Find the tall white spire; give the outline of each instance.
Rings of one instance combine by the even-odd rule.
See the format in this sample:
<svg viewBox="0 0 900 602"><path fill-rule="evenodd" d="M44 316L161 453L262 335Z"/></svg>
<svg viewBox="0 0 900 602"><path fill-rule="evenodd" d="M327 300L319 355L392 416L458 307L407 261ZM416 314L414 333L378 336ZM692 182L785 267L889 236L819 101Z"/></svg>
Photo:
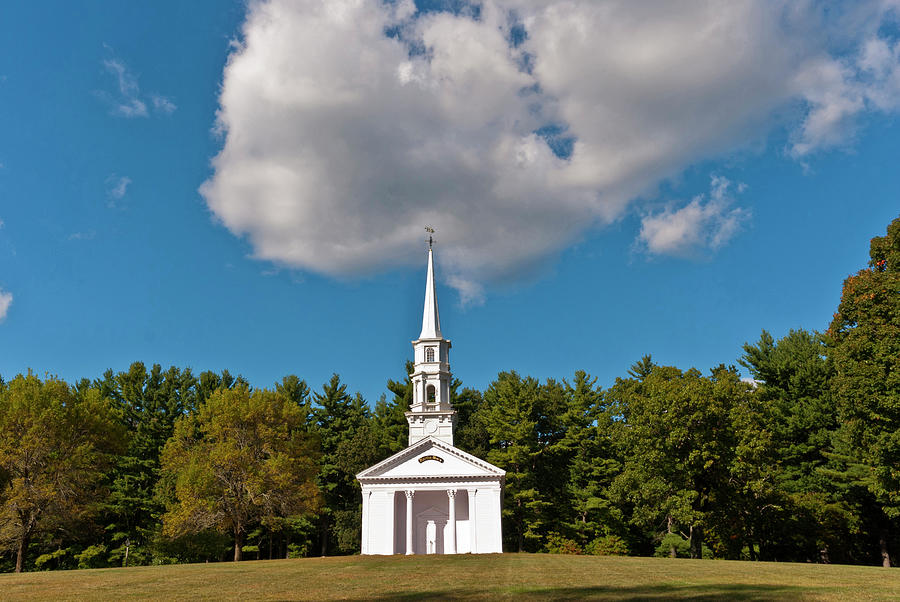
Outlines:
<svg viewBox="0 0 900 602"><path fill-rule="evenodd" d="M429 243L426 286L422 328L419 338L412 342L415 356L413 371L410 375L410 381L413 387L413 395L409 411L405 413L409 424L409 441L410 445L426 437L434 437L452 445L453 441L453 430L456 423L456 413L450 401L452 376L450 371L449 354L451 342L442 336L436 298L432 244L434 240L429 236ZM428 228L428 233L433 233L433 229Z"/></svg>
<svg viewBox="0 0 900 602"><path fill-rule="evenodd" d="M429 245L428 255L427 274L424 306L422 328L419 339L435 339L442 338L438 308L436 298L434 277L433 256L431 245Z"/></svg>

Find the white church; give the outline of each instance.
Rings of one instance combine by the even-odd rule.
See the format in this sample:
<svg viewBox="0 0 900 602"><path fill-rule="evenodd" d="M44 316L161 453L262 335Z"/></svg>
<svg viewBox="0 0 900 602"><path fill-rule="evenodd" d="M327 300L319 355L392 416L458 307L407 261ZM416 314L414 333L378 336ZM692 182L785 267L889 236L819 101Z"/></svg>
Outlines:
<svg viewBox="0 0 900 602"><path fill-rule="evenodd" d="M429 239L426 286L422 331L414 342L414 371L410 376L414 391L412 404L406 414L409 425L409 447L356 475L363 493L361 554L408 554L502 553L501 517L502 495L505 471L457 448L452 444L457 415L449 402L451 376L449 360L450 341L442 336L435 290L433 253Z"/></svg>

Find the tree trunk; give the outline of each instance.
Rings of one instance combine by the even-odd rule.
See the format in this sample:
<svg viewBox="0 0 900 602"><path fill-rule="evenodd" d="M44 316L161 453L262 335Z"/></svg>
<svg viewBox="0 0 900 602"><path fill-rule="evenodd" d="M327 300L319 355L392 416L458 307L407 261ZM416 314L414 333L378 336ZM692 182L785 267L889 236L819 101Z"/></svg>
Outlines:
<svg viewBox="0 0 900 602"><path fill-rule="evenodd" d="M24 558L27 550L28 544L28 536L23 535L19 542L17 553L15 572L19 573L23 572L24 566Z"/></svg>
<svg viewBox="0 0 900 602"><path fill-rule="evenodd" d="M130 548L130 538L126 538L125 547L125 553L124 557L123 566L126 567L128 566L128 559Z"/></svg>
<svg viewBox="0 0 900 602"><path fill-rule="evenodd" d="M243 534L240 530L236 529L235 532L234 562L238 562L242 560Z"/></svg>
<svg viewBox="0 0 900 602"><path fill-rule="evenodd" d="M321 526L321 556L326 556L327 554L328 532L327 515L323 514L320 526Z"/></svg>
<svg viewBox="0 0 900 602"><path fill-rule="evenodd" d="M703 531L702 527L691 526L690 531L690 553L692 559L702 559L702 553Z"/></svg>
<svg viewBox="0 0 900 602"><path fill-rule="evenodd" d="M748 540L748 542L749 556L751 561L757 561L757 555L754 547L754 543L752 540Z"/></svg>
<svg viewBox="0 0 900 602"><path fill-rule="evenodd" d="M518 552L521 553L524 551L524 522L522 518L523 511L522 508L522 503L521 499L517 499L516 504L518 509L516 522L517 528L518 548Z"/></svg>
<svg viewBox="0 0 900 602"><path fill-rule="evenodd" d="M523 521L519 521L518 530L518 552L524 552L524 526L522 522Z"/></svg>
<svg viewBox="0 0 900 602"><path fill-rule="evenodd" d="M673 524L674 522L671 516L667 516L667 533L672 535L673 531ZM673 545L670 546L669 555L672 559L677 557L677 548Z"/></svg>
<svg viewBox="0 0 900 602"><path fill-rule="evenodd" d="M888 541L887 530L884 528L882 528L879 533L879 541L880 551L882 559L882 566L885 568L890 568L891 564L889 552L888 547Z"/></svg>

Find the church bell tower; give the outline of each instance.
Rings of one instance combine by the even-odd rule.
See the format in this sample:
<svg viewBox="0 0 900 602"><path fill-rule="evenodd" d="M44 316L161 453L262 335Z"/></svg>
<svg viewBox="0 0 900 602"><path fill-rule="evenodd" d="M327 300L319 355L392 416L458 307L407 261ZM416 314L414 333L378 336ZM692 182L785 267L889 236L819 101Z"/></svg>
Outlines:
<svg viewBox="0 0 900 602"><path fill-rule="evenodd" d="M434 437L453 446L453 432L457 416L450 403L450 388L451 376L449 358L450 341L444 338L441 332L438 308L436 297L432 246L433 240L429 239L426 285L422 329L418 339L412 342L414 349L414 370L410 377L413 387L413 399L409 411L405 412L409 425L409 446L429 436Z"/></svg>

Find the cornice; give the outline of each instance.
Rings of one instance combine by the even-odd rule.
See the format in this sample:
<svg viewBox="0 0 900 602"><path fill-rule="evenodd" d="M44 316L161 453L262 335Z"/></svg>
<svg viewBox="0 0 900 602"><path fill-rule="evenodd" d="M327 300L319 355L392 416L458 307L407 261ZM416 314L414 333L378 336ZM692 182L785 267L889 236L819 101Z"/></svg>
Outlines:
<svg viewBox="0 0 900 602"><path fill-rule="evenodd" d="M356 475L358 480L378 478L394 478L370 475L374 472L385 472L400 464L421 451L433 447L455 456L464 461L492 473L493 478L505 476L505 471L493 465L436 438L429 436L400 451L380 462L362 471ZM432 478L423 476L424 477L400 477L401 479L418 478ZM437 479L442 480L449 477L438 475Z"/></svg>
<svg viewBox="0 0 900 602"><path fill-rule="evenodd" d="M505 475L432 475L430 476L386 476L358 477L360 483L368 485L383 483L430 483L434 482L447 483L480 482L503 482L505 479Z"/></svg>

